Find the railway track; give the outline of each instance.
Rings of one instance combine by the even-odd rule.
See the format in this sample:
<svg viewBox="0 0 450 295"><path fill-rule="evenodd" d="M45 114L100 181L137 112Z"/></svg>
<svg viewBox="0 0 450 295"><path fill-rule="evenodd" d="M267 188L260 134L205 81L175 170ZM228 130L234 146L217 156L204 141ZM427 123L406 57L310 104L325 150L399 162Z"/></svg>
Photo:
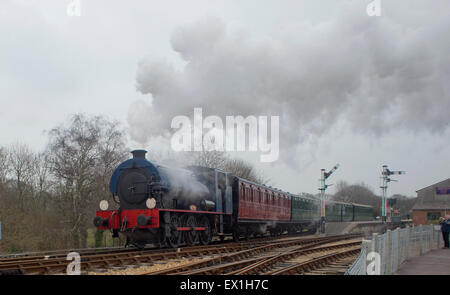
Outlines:
<svg viewBox="0 0 450 295"><path fill-rule="evenodd" d="M137 250L130 248L126 248L120 247L122 248L114 248L92 249L81 249L79 250L75 249L71 249L52 252L46 253L48 252L37 252L32 255L31 254L17 255L5 256L0 259L0 265L5 263L20 262L39 260L44 260L58 258L66 258L68 253L75 252L79 253L81 256L86 255L92 255L97 254L99 255L104 254L126 252L132 252ZM145 250L149 250L153 248L149 248Z"/></svg>
<svg viewBox="0 0 450 295"><path fill-rule="evenodd" d="M124 266L129 265L149 265L156 261L165 261L173 259L188 258L196 257L203 258L207 255L219 256L225 254L234 253L263 245L271 244L275 241L282 241L285 243L295 243L301 240L309 240L303 236L283 236L281 237L273 237L255 238L248 241L240 242L232 242L202 246L185 247L176 249L148 249L138 251L134 249L129 249L109 250L101 252L96 251L90 252L80 253L81 259L81 269L85 272ZM51 256L45 255L9 258L3 258L0 262L0 274L48 274L65 273L67 266L70 262L66 260L67 253Z"/></svg>
<svg viewBox="0 0 450 295"><path fill-rule="evenodd" d="M54 256L58 256L63 255L70 252L87 253L92 252L102 252L118 250L119 249L123 249L122 245L115 247L110 247L88 248L82 248L76 249L76 248L56 250L46 251L26 252L22 253L2 254L0 256L0 262L12 259L23 259L27 257L35 257Z"/></svg>
<svg viewBox="0 0 450 295"><path fill-rule="evenodd" d="M251 274L269 274L270 269L279 267L281 263L289 262L289 260L298 257L307 257L311 254L318 254L323 256L323 253L332 253L338 255L337 252L341 252L342 249L346 249L355 253L359 253L361 240L356 240L354 235L337 236L318 238L314 238L295 241L282 241L278 242L251 248L226 255L222 255L196 262L185 264L162 270L150 272L140 273L144 275L153 275L172 274L183 275L234 274L238 275ZM325 261L332 261L332 257Z"/></svg>
<svg viewBox="0 0 450 295"><path fill-rule="evenodd" d="M41 259L45 259L62 257L66 257L68 253L72 252L76 252L81 255L104 254L122 252L129 252L136 251L136 248L124 248L122 245L117 247L90 248L72 249L67 249L47 251L33 252L6 254L0 255L0 264L4 262L21 261ZM241 238L241 242L264 241L268 241L276 239L283 238L297 237L312 234L309 232L301 232L292 234L275 237L270 236L249 238ZM217 238L218 239L209 244L212 245L221 245L225 243L232 243L232 240L225 238L225 242L221 241ZM157 250L161 248L151 245L142 250ZM181 244L180 247L184 247Z"/></svg>
<svg viewBox="0 0 450 295"><path fill-rule="evenodd" d="M337 259L337 260L325 265L309 271L304 272L303 274L306 275L344 275L349 268L357 258L359 254L354 254L356 255L351 255L342 257Z"/></svg>
<svg viewBox="0 0 450 295"><path fill-rule="evenodd" d="M262 275L285 274L294 274L289 272L285 273L288 269L297 265L297 264L308 263L313 260L324 256L331 255L329 259L325 261L327 263L333 260L335 255L342 253L347 253L346 250L359 254L361 241L357 240L357 241L354 240L349 242L344 242L332 243L307 249L295 249L282 253L276 253L260 261L246 267L227 274L232 275L254 275L258 274Z"/></svg>

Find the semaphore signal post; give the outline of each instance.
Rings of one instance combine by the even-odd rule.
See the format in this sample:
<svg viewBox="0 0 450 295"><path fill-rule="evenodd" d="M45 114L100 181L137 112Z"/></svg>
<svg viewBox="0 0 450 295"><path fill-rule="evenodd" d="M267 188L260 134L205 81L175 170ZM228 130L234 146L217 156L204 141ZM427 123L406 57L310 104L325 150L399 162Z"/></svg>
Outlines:
<svg viewBox="0 0 450 295"><path fill-rule="evenodd" d="M321 175L319 187L320 195L320 207L321 215L320 228L320 232L323 233L325 232L325 224L326 212L325 208L326 203L325 198L325 191L330 185L326 185L326 179L339 168L339 164L336 164L330 171L326 172L325 169L321 169Z"/></svg>
<svg viewBox="0 0 450 295"><path fill-rule="evenodd" d="M382 202L381 206L382 212L382 221L385 222L387 221L387 193L388 183L392 181L396 181L398 180L391 179L390 176L393 175L402 175L407 173L404 171L393 171L389 170L387 165L383 165L382 168L381 184L380 188L382 189Z"/></svg>

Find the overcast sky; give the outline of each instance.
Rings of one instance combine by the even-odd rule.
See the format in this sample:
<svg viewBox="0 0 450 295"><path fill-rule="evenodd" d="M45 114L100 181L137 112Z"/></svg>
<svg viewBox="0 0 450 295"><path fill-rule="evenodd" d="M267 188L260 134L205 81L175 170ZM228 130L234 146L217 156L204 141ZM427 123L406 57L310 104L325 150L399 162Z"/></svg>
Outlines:
<svg viewBox="0 0 450 295"><path fill-rule="evenodd" d="M102 115L121 121L128 131L130 148L156 146L154 138L170 129L170 122L175 115L192 115L194 107L203 107L207 115L280 115L280 159L274 163L259 163L259 154L246 155L277 187L292 192L317 192L320 168L329 169L338 162L341 166L329 181L365 182L378 194L381 165L386 163L393 170L405 170L408 174L397 177L400 182L391 184L388 194L399 193L414 196L416 190L449 177L450 61L450 2L446 0L381 0L381 16L367 16L368 0L322 1L241 1L126 1L81 0L81 16L67 16L68 0L2 0L0 11L0 146L19 141L41 150L46 144L45 132L77 112Z"/></svg>

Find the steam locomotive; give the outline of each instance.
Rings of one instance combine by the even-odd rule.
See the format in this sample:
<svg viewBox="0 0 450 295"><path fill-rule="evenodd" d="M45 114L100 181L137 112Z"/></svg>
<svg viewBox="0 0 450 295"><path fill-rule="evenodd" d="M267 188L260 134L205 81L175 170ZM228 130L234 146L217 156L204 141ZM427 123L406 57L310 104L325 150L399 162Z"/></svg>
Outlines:
<svg viewBox="0 0 450 295"><path fill-rule="evenodd" d="M244 237L264 235L268 232L272 235L279 235L286 231L290 233L307 231L316 232L320 219L319 201L315 199L291 194L280 190L243 179L217 169L194 166L185 169L171 168L148 161L145 157L146 150L132 150L133 158L125 161L118 166L111 177L110 188L114 201L120 205L118 210L108 210L109 205L107 201L100 202L100 210L94 219L94 225L99 229L109 229L115 238L121 234L126 237L126 244L141 248L150 243L165 247L177 247L182 244L193 245L199 243L206 245L216 236L222 240L228 235L232 235L235 240ZM342 221L373 220L372 208L368 206L336 202L327 202L326 209L327 221Z"/></svg>

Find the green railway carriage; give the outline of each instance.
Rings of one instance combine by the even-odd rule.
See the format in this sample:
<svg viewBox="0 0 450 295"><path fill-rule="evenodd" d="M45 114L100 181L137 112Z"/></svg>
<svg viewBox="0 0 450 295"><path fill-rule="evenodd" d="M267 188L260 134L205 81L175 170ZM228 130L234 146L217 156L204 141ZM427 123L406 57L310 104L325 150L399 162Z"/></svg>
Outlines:
<svg viewBox="0 0 450 295"><path fill-rule="evenodd" d="M327 201L326 206L326 221L331 222L356 221L368 221L373 220L373 209L371 206L356 204L340 202L332 201Z"/></svg>
<svg viewBox="0 0 450 295"><path fill-rule="evenodd" d="M356 204L334 201L327 201L325 208L326 220L327 222L360 221L366 221L373 220L373 209L371 206ZM292 208L291 221L295 223L316 222L320 219L320 202L318 199L295 195L292 195Z"/></svg>
<svg viewBox="0 0 450 295"><path fill-rule="evenodd" d="M341 214L342 217L341 218L342 221L353 221L354 217L354 209L355 205L346 203L342 203L341 206L342 213Z"/></svg>
<svg viewBox="0 0 450 295"><path fill-rule="evenodd" d="M310 198L298 196L292 196L292 221L296 222L301 221L308 221L308 222L320 219L320 203L318 200Z"/></svg>
<svg viewBox="0 0 450 295"><path fill-rule="evenodd" d="M329 222L337 222L342 221L342 203L336 202L327 201L325 207L325 211L326 221Z"/></svg>
<svg viewBox="0 0 450 295"><path fill-rule="evenodd" d="M371 206L361 205L354 205L354 221L369 221L374 219L374 214L373 209Z"/></svg>

